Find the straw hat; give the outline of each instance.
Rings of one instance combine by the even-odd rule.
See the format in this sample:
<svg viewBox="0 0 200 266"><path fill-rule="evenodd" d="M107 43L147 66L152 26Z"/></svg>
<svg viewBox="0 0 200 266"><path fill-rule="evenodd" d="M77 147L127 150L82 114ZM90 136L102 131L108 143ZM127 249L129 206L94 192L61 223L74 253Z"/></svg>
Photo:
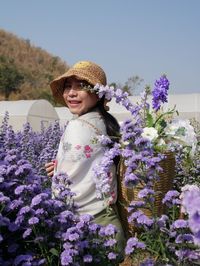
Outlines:
<svg viewBox="0 0 200 266"><path fill-rule="evenodd" d="M62 105L66 105L64 101L62 93L65 80L65 79L73 76L80 80L82 80L86 81L91 85L95 86L97 83L105 86L107 81L106 80L106 75L102 68L98 65L92 62L88 61L80 61L71 67L67 72L55 79L50 83L51 91L52 89L53 96L57 102L61 103Z"/></svg>

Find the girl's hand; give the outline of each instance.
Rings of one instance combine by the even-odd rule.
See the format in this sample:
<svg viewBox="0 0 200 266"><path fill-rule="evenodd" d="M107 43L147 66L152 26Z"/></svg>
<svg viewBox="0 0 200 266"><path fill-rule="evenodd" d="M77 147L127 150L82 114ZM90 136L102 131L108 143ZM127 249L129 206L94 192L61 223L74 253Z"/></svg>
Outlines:
<svg viewBox="0 0 200 266"><path fill-rule="evenodd" d="M56 160L54 160L50 162L45 164L45 168L48 176L51 177L54 175L54 170L56 167Z"/></svg>

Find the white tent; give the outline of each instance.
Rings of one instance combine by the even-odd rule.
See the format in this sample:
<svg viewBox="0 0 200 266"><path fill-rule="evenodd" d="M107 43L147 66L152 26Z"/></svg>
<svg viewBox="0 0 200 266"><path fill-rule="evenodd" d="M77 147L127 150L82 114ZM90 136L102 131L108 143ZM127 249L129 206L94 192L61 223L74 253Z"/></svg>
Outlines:
<svg viewBox="0 0 200 266"><path fill-rule="evenodd" d="M53 106L46 100L40 99L42 100L29 100L7 101L0 101L0 126L7 110L8 114L9 112L9 124L12 125L13 129L16 131L21 130L23 126L26 122L29 122L32 128L36 131L40 131L41 127L41 123L46 127L51 123L59 119L59 118Z"/></svg>
<svg viewBox="0 0 200 266"><path fill-rule="evenodd" d="M193 118L200 122L200 93L195 93L193 94L183 94L169 95L168 99L168 103L165 103L165 109L172 108L175 106L179 113L179 117L188 119ZM120 122L124 121L126 119L131 117L131 114L121 105L116 103L114 99L111 99L113 100L107 104L110 108L110 113ZM130 96L129 99L134 103L140 102L141 98L140 96ZM148 100L151 101L151 98Z"/></svg>

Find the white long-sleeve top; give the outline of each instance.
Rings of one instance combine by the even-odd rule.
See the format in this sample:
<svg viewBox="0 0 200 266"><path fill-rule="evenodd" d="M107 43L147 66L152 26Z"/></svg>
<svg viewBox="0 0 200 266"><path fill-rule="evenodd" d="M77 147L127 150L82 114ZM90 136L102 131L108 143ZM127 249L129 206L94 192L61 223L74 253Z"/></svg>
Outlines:
<svg viewBox="0 0 200 266"><path fill-rule="evenodd" d="M93 142L97 135L107 135L104 122L100 115L96 110L85 114L75 119L72 119L68 124L60 142L57 155L57 168L56 172L62 172L67 173L72 182L71 190L76 194L74 198L79 207L78 211L81 215L86 213L94 215L106 208L105 201L96 197L96 187L95 182L99 182L94 175L94 166L100 163L105 152L105 148L98 142ZM113 165L110 170L111 182L112 186L111 193L113 199L112 203L116 203L117 193L117 183L115 171L115 166Z"/></svg>

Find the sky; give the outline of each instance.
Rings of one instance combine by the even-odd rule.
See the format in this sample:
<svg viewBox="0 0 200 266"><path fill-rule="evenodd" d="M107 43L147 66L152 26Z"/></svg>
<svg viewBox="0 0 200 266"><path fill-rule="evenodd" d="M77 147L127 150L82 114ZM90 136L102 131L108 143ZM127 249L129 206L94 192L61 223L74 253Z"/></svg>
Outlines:
<svg viewBox="0 0 200 266"><path fill-rule="evenodd" d="M108 83L114 82L124 84L129 78L137 75L144 80L141 86L149 85L153 88L155 80L159 78L162 74L166 74L170 82L170 94L188 93L200 93L200 0L72 0L0 0L0 28L14 34L23 39L29 39L34 46L40 47L53 55L58 56L70 66L81 60L89 60L101 65L107 75Z"/></svg>

